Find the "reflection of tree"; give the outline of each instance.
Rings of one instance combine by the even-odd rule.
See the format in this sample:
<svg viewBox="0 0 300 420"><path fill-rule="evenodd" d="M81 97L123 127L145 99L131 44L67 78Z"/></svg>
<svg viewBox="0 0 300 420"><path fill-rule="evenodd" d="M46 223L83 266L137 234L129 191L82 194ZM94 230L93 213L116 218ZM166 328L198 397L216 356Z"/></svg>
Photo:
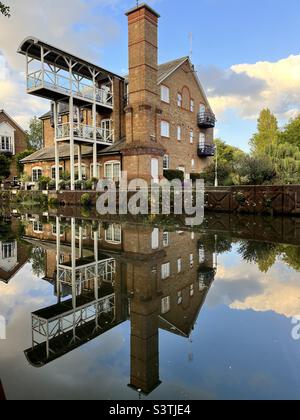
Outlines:
<svg viewBox="0 0 300 420"><path fill-rule="evenodd" d="M2 219L0 219L0 240L3 241L10 241L15 239L15 237L12 231L11 224L11 223L6 220Z"/></svg>
<svg viewBox="0 0 300 420"><path fill-rule="evenodd" d="M202 235L200 240L199 241L199 245L203 245L204 248L206 252L210 252L212 253L216 252L220 254L232 251L232 242L233 242L230 236L224 234L212 235L214 234L210 234L208 235Z"/></svg>
<svg viewBox="0 0 300 420"><path fill-rule="evenodd" d="M282 258L284 262L292 268L298 271L300 271L300 247L290 246L284 246L282 250L283 256Z"/></svg>
<svg viewBox="0 0 300 420"><path fill-rule="evenodd" d="M45 275L46 265L46 254L44 249L40 247L33 247L31 251L30 258L30 262L32 265L32 273L38 277L42 277Z"/></svg>
<svg viewBox="0 0 300 420"><path fill-rule="evenodd" d="M276 261L276 257L280 254L280 249L278 245L270 243L251 241L241 241L238 251L242 256L244 260L250 263L256 263L261 272L267 273L270 268L274 265Z"/></svg>

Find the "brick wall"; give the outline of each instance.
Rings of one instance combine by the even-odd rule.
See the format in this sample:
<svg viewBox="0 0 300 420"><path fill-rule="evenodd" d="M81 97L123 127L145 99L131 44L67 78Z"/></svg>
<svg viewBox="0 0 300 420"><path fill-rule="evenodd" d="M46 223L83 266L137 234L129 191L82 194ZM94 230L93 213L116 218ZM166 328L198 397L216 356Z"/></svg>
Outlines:
<svg viewBox="0 0 300 420"><path fill-rule="evenodd" d="M27 146L26 135L14 121L14 120L8 117L5 113L1 112L0 113L0 124L4 122L6 122L12 126L14 128L15 132L15 153L17 154L26 150ZM10 176L7 180L12 180L14 177L18 175L17 172L17 167L15 158L13 158L10 170L11 172Z"/></svg>

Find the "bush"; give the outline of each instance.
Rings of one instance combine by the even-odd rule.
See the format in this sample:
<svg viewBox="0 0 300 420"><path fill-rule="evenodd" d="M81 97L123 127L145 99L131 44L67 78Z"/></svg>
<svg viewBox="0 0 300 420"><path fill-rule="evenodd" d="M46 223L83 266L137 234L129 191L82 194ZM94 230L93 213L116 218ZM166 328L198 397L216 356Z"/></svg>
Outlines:
<svg viewBox="0 0 300 420"><path fill-rule="evenodd" d="M165 170L164 173L164 177L169 181L180 179L183 183L184 179L184 173L182 171L178 170Z"/></svg>
<svg viewBox="0 0 300 420"><path fill-rule="evenodd" d="M83 207L87 207L90 206L92 201L91 198L90 194L86 193L82 195L80 199L80 202Z"/></svg>
<svg viewBox="0 0 300 420"><path fill-rule="evenodd" d="M66 182L65 181L61 181L59 184L59 188L62 190L64 190L66 187Z"/></svg>
<svg viewBox="0 0 300 420"><path fill-rule="evenodd" d="M55 207L59 206L59 200L57 198L51 197L48 201L48 205L51 207Z"/></svg>
<svg viewBox="0 0 300 420"><path fill-rule="evenodd" d="M55 190L56 186L56 184L55 180L51 180L48 185L48 188L51 190Z"/></svg>
<svg viewBox="0 0 300 420"><path fill-rule="evenodd" d="M38 182L39 186L40 189L45 190L51 181L51 178L42 176L42 178L41 176Z"/></svg>
<svg viewBox="0 0 300 420"><path fill-rule="evenodd" d="M194 183L196 180L200 180L204 179L203 174L193 173L190 174L190 178Z"/></svg>
<svg viewBox="0 0 300 420"><path fill-rule="evenodd" d="M93 181L91 180L87 180L85 184L86 190L92 190L93 185Z"/></svg>

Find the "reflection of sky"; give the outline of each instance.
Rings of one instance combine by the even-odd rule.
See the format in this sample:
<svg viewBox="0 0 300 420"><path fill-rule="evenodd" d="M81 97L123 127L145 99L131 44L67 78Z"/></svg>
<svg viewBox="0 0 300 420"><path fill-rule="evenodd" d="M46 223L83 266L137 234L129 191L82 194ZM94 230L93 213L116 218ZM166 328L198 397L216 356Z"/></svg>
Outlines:
<svg viewBox="0 0 300 420"><path fill-rule="evenodd" d="M164 331L160 331L160 377L162 384L148 397L153 399L252 398L300 398L300 343L291 339L292 324L289 318L300 306L300 288L299 275L278 260L267 274L262 274L254 264L248 264L242 261L234 247L232 252L220 257L217 277L213 284L204 307L201 312L190 341ZM32 275L29 263L17 273L8 285L0 284L0 313L8 317L7 341L0 341L0 375L8 398L59 399L131 399L138 398L137 394L126 386L130 380L130 323L126 322L113 330L41 369L32 368L26 360L23 351L31 346L31 312L55 303L52 286Z"/></svg>

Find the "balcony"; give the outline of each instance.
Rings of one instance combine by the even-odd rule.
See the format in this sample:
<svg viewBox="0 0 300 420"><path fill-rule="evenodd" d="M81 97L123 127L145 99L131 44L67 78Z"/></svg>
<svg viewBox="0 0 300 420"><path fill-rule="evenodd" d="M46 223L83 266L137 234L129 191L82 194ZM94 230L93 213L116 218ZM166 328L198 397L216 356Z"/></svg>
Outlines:
<svg viewBox="0 0 300 420"><path fill-rule="evenodd" d="M201 128L213 128L215 127L216 119L214 114L210 112L204 111L206 112L199 112L197 117L198 127Z"/></svg>
<svg viewBox="0 0 300 420"><path fill-rule="evenodd" d="M28 75L27 80L27 92L50 100L66 100L66 96L69 97L72 95L74 99L74 104L78 106L85 106L88 104L92 104L95 100L97 107L104 107L108 109L113 109L113 95L109 86L106 88L95 88L90 80L90 84L87 78L83 81L74 79L49 70L38 70Z"/></svg>
<svg viewBox="0 0 300 420"><path fill-rule="evenodd" d="M216 150L214 145L199 145L198 148L198 157L200 158L204 158L211 157L215 156L215 152Z"/></svg>
<svg viewBox="0 0 300 420"><path fill-rule="evenodd" d="M74 123L73 129L74 139L75 143L85 142L90 143L94 143L94 127L89 125ZM114 142L114 132L115 131L99 127L96 127L96 142L97 144L109 146ZM69 141L71 132L70 123L66 123L57 125L56 139L59 141Z"/></svg>

